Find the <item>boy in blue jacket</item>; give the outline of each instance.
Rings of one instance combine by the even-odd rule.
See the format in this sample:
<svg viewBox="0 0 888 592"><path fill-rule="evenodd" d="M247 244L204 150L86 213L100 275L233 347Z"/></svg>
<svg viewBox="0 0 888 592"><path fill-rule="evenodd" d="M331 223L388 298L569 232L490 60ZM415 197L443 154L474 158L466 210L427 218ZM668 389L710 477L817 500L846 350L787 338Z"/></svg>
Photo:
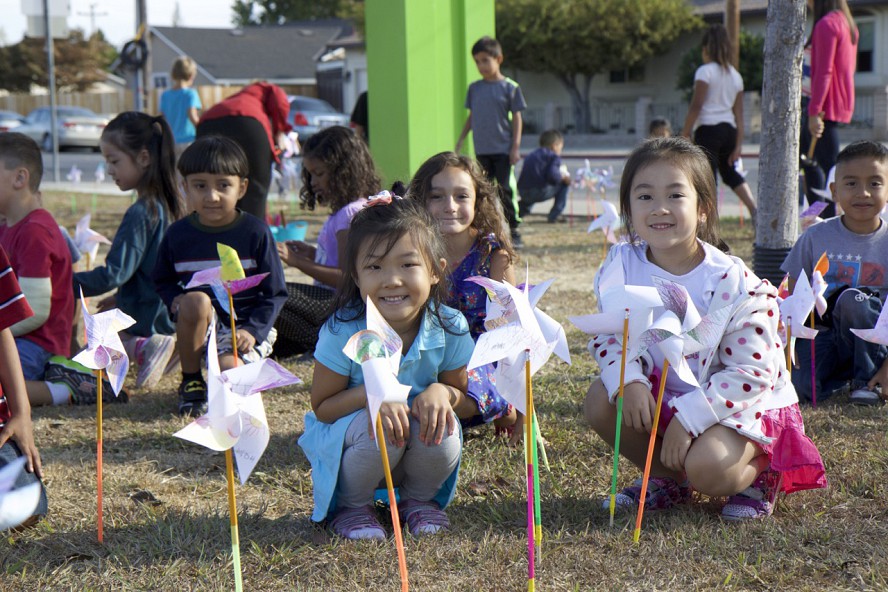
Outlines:
<svg viewBox="0 0 888 592"><path fill-rule="evenodd" d="M518 180L519 204L519 214L522 218L529 213L533 204L554 198L554 203L548 215L548 223L556 223L565 208L571 181L570 175L562 165L560 157L564 144L563 135L556 130L547 130L541 134L539 142L541 146L526 157Z"/></svg>

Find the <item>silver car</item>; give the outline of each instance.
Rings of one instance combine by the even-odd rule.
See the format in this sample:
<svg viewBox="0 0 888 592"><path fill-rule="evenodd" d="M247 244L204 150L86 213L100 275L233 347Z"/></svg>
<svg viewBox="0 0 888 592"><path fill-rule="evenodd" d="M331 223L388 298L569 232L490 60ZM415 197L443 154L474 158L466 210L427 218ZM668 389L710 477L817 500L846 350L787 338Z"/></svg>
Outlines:
<svg viewBox="0 0 888 592"><path fill-rule="evenodd" d="M290 96L290 111L288 117L288 121L299 135L299 142L304 143L308 138L322 129L333 126L349 126L350 116L340 112L336 111L334 107L324 100L303 96Z"/></svg>
<svg viewBox="0 0 888 592"><path fill-rule="evenodd" d="M66 106L58 106L57 111L57 123L59 134L58 144L60 149L71 147L86 147L98 152L101 134L108 122L106 118L100 116L87 108ZM44 151L52 151L51 120L51 112L49 107L39 107L28 114L24 123L15 130L25 134L35 140Z"/></svg>
<svg viewBox="0 0 888 592"><path fill-rule="evenodd" d="M0 113L0 132L4 132L12 130L21 125L26 120L23 116L13 111L2 110Z"/></svg>

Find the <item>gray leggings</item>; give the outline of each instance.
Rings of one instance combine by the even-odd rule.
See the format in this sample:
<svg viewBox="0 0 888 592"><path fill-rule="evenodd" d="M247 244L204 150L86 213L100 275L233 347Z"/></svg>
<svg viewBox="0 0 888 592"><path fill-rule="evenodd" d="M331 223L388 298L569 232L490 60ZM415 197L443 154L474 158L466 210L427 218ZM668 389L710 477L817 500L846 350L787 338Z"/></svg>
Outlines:
<svg viewBox="0 0 888 592"><path fill-rule="evenodd" d="M428 501L434 498L446 480L457 466L461 452L461 434L458 420L456 429L452 435L445 435L440 445L425 446L419 439L419 421L410 416L410 435L405 447L398 448L387 442L387 449L394 485L400 488L400 500L413 499L419 501ZM337 487L337 505L341 508L354 508L372 504L376 488L385 488L384 473L379 449L368 433L368 411L364 409L356 415L347 429Z"/></svg>

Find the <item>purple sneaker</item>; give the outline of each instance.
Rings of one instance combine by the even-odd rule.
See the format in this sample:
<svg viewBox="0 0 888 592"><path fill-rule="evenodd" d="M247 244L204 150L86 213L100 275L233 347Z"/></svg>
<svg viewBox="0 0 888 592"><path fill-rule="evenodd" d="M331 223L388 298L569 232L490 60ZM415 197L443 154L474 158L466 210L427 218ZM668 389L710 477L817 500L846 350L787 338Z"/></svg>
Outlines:
<svg viewBox="0 0 888 592"><path fill-rule="evenodd" d="M424 502L408 499L399 504L399 511L401 522L406 523L409 531L415 537L436 534L443 530L449 529L450 525L447 515L434 501Z"/></svg>
<svg viewBox="0 0 888 592"><path fill-rule="evenodd" d="M386 539L385 531L378 521L374 508L368 505L356 508L347 508L340 510L332 520L330 526L334 533L349 540L375 540L382 541Z"/></svg>
<svg viewBox="0 0 888 592"><path fill-rule="evenodd" d="M766 518L773 513L776 495L778 491L779 473L764 470L756 479L751 486L739 493L729 497L721 512L721 518L727 521L736 522Z"/></svg>
<svg viewBox="0 0 888 592"><path fill-rule="evenodd" d="M671 508L677 505L687 503L691 498L691 488L686 484L681 484L670 478L653 478L649 479L645 500L645 510L663 510ZM642 478L634 481L632 485L617 493L615 499L615 505L617 510L630 510L637 509L641 495ZM602 509L609 509L609 498L605 498L602 503Z"/></svg>

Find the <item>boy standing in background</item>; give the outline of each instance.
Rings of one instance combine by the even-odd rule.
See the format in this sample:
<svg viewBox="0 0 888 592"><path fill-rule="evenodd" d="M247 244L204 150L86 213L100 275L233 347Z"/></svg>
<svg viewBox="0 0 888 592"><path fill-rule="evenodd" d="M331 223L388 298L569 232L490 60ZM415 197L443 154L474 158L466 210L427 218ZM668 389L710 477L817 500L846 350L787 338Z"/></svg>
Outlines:
<svg viewBox="0 0 888 592"><path fill-rule="evenodd" d="M518 249L522 246L514 197L510 183L512 167L520 158L519 152L522 130L522 111L527 107L518 83L501 74L500 67L503 60L502 48L496 39L485 35L474 44L471 51L482 80L473 82L468 88L465 105L470 112L456 144L455 152L459 153L468 132L472 131L476 158L485 171L488 178L497 182L503 209L511 231L513 245Z"/></svg>

